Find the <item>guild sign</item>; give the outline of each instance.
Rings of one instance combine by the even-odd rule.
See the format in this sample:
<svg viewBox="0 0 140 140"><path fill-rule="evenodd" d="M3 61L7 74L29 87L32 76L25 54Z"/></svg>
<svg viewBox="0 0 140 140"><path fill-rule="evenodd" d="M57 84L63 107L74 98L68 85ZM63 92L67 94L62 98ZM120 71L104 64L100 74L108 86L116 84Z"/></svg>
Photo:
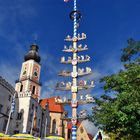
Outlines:
<svg viewBox="0 0 140 140"><path fill-rule="evenodd" d="M79 86L84 86L84 81L82 80L79 81Z"/></svg>
<svg viewBox="0 0 140 140"><path fill-rule="evenodd" d="M74 108L75 108L79 105L78 104L77 100L72 100L71 102L71 106Z"/></svg>
<svg viewBox="0 0 140 140"><path fill-rule="evenodd" d="M72 72L71 75L73 78L76 78L78 74L77 72Z"/></svg>
<svg viewBox="0 0 140 140"><path fill-rule="evenodd" d="M72 65L76 65L77 63L77 59L73 59L72 61Z"/></svg>
<svg viewBox="0 0 140 140"><path fill-rule="evenodd" d="M72 125L76 125L77 123L77 119L78 118L74 117L71 119Z"/></svg>

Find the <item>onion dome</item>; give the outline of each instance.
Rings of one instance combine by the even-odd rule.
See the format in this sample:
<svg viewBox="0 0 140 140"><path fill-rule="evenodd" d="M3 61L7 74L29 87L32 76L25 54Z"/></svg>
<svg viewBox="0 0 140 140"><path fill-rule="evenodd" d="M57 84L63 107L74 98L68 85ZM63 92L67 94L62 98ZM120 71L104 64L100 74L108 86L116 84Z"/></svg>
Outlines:
<svg viewBox="0 0 140 140"><path fill-rule="evenodd" d="M28 53L24 56L24 60L26 61L30 60L34 60L39 63L41 59L38 52L39 47L35 44L32 44L30 47L30 49Z"/></svg>

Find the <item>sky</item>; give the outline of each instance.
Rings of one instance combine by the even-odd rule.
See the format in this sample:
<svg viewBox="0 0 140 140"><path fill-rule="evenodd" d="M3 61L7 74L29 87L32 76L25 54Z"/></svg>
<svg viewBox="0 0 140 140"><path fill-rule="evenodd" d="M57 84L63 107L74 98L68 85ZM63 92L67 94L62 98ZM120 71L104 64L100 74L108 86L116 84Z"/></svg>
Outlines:
<svg viewBox="0 0 140 140"><path fill-rule="evenodd" d="M40 80L43 86L42 85L41 98L50 97L56 95L63 95L67 93L56 92L54 88L57 81L65 80L60 77L56 76L58 72L63 69L68 69L72 67L60 64L60 56L69 56L62 51L63 47L66 42L64 42L64 38L68 35L72 35L73 29L73 23L69 18L69 14L73 9L73 1L66 3L62 0L0 0L0 75L4 78L15 87L15 82L19 77L20 72L22 63L24 60L24 56L28 51L31 44L35 42L35 38L37 37L36 43L39 47L39 53L41 57L41 76ZM87 44L90 51L83 52L83 54L87 54L91 56L91 61L82 65L79 65L79 67L84 67L88 66L92 68L93 72L92 76L85 77L85 79L91 80L95 80L95 89L86 92L91 92L92 95L98 97L105 92L101 89L102 85L99 83L99 79L104 76L116 73L123 67L120 61L121 49L127 46L127 41L130 37L136 40L140 40L140 21L139 14L140 4L140 0L77 0L78 4L78 8L81 12L82 16L79 29L79 33L85 32L87 36L87 40L82 42L82 44ZM66 95L71 96L70 93ZM82 108L88 107L88 105L84 107Z"/></svg>

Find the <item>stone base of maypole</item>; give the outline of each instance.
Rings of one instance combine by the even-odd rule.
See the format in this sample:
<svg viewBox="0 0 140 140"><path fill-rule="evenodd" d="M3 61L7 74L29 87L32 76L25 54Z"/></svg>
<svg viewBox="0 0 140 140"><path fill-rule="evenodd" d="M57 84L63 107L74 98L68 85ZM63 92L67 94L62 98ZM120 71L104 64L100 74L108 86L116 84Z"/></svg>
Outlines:
<svg viewBox="0 0 140 140"><path fill-rule="evenodd" d="M77 127L78 126L74 125L72 127L72 140L77 140Z"/></svg>

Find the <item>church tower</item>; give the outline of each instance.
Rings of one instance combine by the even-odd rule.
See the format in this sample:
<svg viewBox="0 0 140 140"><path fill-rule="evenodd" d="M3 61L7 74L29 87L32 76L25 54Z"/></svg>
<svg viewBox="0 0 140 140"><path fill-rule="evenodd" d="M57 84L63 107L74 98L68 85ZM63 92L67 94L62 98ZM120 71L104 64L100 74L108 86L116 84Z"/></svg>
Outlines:
<svg viewBox="0 0 140 140"><path fill-rule="evenodd" d="M15 119L16 117L15 124L15 128L14 133L22 133L24 132L38 136L40 136L41 130L42 112L42 108L39 103L40 98L41 86L40 81L39 83L40 77L40 72L41 68L40 61L41 59L38 52L39 47L35 44L31 44L29 52L24 56L24 61L22 64L21 72L20 75L19 80L16 81L16 83L15 90L17 91L18 95L16 99L16 104Z"/></svg>
<svg viewBox="0 0 140 140"><path fill-rule="evenodd" d="M25 60L22 65L20 76L20 77L17 83L16 84L15 90L19 93L25 94L30 92L34 98L39 99L40 97L40 91L41 85L39 81L40 77L40 68L41 70L40 61L40 57L38 53L38 46L34 44L30 46L30 51L25 55L24 60Z"/></svg>

